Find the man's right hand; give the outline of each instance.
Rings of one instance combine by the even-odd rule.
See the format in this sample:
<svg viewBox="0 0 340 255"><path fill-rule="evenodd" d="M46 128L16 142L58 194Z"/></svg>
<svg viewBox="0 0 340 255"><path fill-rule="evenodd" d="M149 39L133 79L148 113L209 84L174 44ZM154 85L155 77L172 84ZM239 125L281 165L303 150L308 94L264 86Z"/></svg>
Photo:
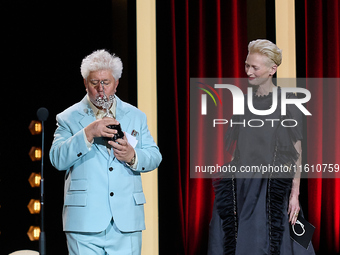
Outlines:
<svg viewBox="0 0 340 255"><path fill-rule="evenodd" d="M112 138L115 133L117 133L117 130L108 128L107 126L110 125L118 125L119 123L116 119L105 117L103 119L99 119L95 121L90 124L85 128L85 132L87 140L91 143L95 137L107 137Z"/></svg>

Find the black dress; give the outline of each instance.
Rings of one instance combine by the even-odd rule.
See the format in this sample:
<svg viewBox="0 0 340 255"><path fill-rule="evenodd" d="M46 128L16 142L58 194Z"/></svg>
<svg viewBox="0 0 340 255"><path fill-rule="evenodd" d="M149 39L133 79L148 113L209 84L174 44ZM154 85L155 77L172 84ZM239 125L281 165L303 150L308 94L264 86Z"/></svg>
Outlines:
<svg viewBox="0 0 340 255"><path fill-rule="evenodd" d="M315 254L311 244L307 250L290 239L287 208L289 195L295 171L280 171L271 173L255 172L263 166L285 166L292 169L299 155L294 146L295 142L302 139L302 113L295 105L287 105L287 111L286 116L281 116L281 89L278 87L278 103L277 108L272 114L263 116L255 115L245 105L245 115L232 116L233 123L239 123L228 128L226 141L228 150L234 149L233 153L234 157L230 165L235 166L237 170L243 169L247 173L234 173L214 181L215 195L215 200L212 219L210 226L208 255L223 254L252 255L276 254L287 255L296 254L300 255L309 254ZM253 107L258 110L265 110L271 108L273 93L266 96L257 96L253 93ZM287 98L295 98L295 94L287 94Z"/></svg>

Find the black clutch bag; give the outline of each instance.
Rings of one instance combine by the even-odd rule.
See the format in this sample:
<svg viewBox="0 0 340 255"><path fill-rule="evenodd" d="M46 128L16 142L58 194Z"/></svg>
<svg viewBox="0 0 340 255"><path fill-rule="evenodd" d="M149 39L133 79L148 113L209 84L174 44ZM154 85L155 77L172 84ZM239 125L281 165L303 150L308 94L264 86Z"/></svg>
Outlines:
<svg viewBox="0 0 340 255"><path fill-rule="evenodd" d="M303 218L301 214L299 214L296 222L295 225L290 225L290 237L296 242L302 246L306 249L307 249L311 242L312 237L315 229L315 227L306 220Z"/></svg>

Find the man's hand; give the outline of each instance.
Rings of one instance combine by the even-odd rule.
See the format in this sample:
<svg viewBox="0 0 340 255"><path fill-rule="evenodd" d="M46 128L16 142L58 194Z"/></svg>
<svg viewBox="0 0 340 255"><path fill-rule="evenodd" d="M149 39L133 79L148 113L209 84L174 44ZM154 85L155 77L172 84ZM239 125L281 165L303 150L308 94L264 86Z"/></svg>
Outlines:
<svg viewBox="0 0 340 255"><path fill-rule="evenodd" d="M117 130L108 128L107 126L110 125L118 125L119 123L116 119L105 117L103 119L99 119L93 122L86 127L85 130L86 137L89 142L92 142L95 137L107 137L112 138L115 133L117 133Z"/></svg>
<svg viewBox="0 0 340 255"><path fill-rule="evenodd" d="M112 141L107 142L113 147L114 154L117 159L124 162L129 163L133 159L134 155L135 152L133 147L129 144L125 134L125 131L124 133L124 137L116 140L116 142Z"/></svg>

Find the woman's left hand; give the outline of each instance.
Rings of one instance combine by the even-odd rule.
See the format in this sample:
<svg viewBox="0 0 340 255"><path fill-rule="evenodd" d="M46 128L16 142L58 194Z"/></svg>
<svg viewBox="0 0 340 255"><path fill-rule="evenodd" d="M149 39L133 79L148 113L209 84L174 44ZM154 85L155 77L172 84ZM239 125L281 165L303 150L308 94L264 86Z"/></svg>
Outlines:
<svg viewBox="0 0 340 255"><path fill-rule="evenodd" d="M293 226L296 222L297 218L300 211L300 207L299 202L298 195L295 195L291 194L290 197L289 201L288 212L289 221Z"/></svg>

